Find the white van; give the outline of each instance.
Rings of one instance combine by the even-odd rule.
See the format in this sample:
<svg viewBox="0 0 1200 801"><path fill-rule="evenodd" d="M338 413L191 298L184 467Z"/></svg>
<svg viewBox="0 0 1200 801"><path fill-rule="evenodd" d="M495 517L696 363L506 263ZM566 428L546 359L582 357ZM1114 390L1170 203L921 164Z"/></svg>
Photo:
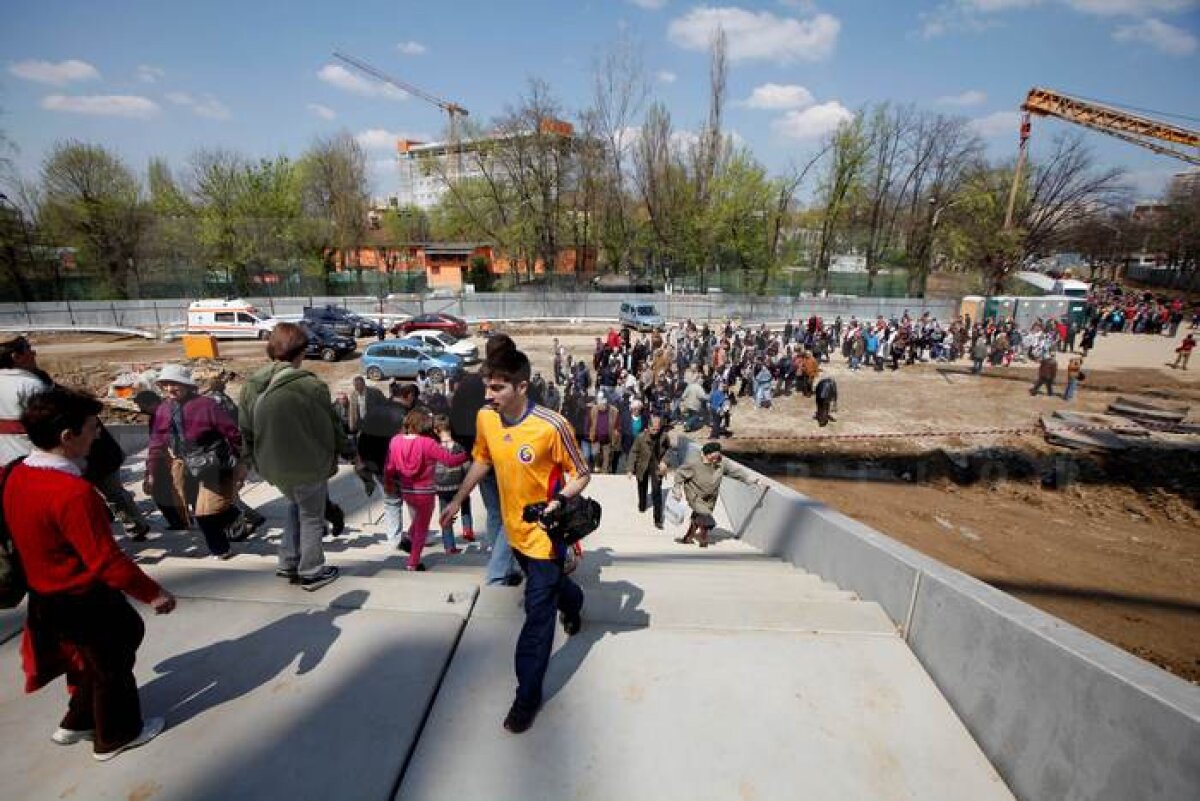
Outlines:
<svg viewBox="0 0 1200 801"><path fill-rule="evenodd" d="M266 340L277 321L242 299L205 299L193 302L188 306L187 329L188 334L210 334L218 338L241 338Z"/></svg>

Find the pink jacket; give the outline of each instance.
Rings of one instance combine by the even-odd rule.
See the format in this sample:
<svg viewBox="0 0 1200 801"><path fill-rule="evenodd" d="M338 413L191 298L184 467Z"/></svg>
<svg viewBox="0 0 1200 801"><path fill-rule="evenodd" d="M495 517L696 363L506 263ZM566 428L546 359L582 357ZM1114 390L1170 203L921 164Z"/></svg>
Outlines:
<svg viewBox="0 0 1200 801"><path fill-rule="evenodd" d="M420 494L431 494L435 492L434 481L435 464L439 462L449 467L458 467L469 459L467 452L452 453L430 437L405 434L398 434L391 439L384 471L385 485L400 488L403 493Z"/></svg>

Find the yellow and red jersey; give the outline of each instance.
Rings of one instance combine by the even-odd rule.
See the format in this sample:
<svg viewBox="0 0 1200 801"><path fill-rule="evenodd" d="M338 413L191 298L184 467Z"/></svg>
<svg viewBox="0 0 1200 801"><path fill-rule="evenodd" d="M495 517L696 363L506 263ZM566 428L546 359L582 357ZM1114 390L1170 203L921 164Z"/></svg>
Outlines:
<svg viewBox="0 0 1200 801"><path fill-rule="evenodd" d="M516 550L532 558L549 559L554 556L551 540L537 523L526 523L522 518L525 505L549 500L572 477L587 473L589 469L578 448L572 428L565 418L549 409L530 403L524 415L516 422L506 423L498 412L486 407L477 413L474 459L491 465L497 478L503 520L509 543Z"/></svg>

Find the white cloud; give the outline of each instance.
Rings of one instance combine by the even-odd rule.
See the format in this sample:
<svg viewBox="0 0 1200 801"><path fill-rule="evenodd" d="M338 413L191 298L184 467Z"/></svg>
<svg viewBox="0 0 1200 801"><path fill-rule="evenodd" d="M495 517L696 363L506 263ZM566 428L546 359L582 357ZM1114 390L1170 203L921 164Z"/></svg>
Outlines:
<svg viewBox="0 0 1200 801"><path fill-rule="evenodd" d="M205 95L203 99L198 99L187 93L175 91L166 93L165 98L173 104L189 108L198 116L213 119L223 120L231 118L231 112L227 107L211 95Z"/></svg>
<svg viewBox="0 0 1200 801"><path fill-rule="evenodd" d="M1066 0L1067 5L1080 12L1103 16L1127 16L1142 17L1158 13L1174 13L1193 8L1200 4L1195 0Z"/></svg>
<svg viewBox="0 0 1200 801"><path fill-rule="evenodd" d="M985 102L987 98L986 93L978 90L968 90L956 95L950 95L937 98L936 103L943 105L968 106L974 106L979 105Z"/></svg>
<svg viewBox="0 0 1200 801"><path fill-rule="evenodd" d="M412 56L425 54L428 49L425 45L413 40L410 40L396 45L396 49L402 54Z"/></svg>
<svg viewBox="0 0 1200 801"><path fill-rule="evenodd" d="M750 97L740 104L751 108L779 110L786 109L801 109L812 105L814 101L812 94L805 87L798 85L784 85L772 83L768 83L757 87L753 90Z"/></svg>
<svg viewBox="0 0 1200 801"><path fill-rule="evenodd" d="M797 109L789 111L772 123L772 129L778 134L788 138L803 141L818 139L837 128L841 124L852 119L854 114L837 101L830 101L823 104L815 105L802 110Z"/></svg>
<svg viewBox="0 0 1200 801"><path fill-rule="evenodd" d="M647 10L657 10L662 8L667 4L668 0L627 0L632 4Z"/></svg>
<svg viewBox="0 0 1200 801"><path fill-rule="evenodd" d="M723 29L727 38L728 56L731 61L764 60L785 64L801 61L820 61L829 57L835 48L841 24L837 18L823 13L806 20L778 16L768 11L757 12L737 7L698 7L671 21L668 27L668 40L683 49L701 51L707 50L717 29Z"/></svg>
<svg viewBox="0 0 1200 801"><path fill-rule="evenodd" d="M1011 136L1014 140L1018 137L1021 118L1021 113L1016 111L999 111L983 117L972 120L970 124L972 128L976 133L985 138L990 138L1002 136Z"/></svg>
<svg viewBox="0 0 1200 801"><path fill-rule="evenodd" d="M96 80L101 77L97 69L87 62L72 59L56 63L42 60L27 60L12 64L9 68L9 72L17 77L36 82L59 86L79 81Z"/></svg>
<svg viewBox="0 0 1200 801"><path fill-rule="evenodd" d="M365 130L355 135L355 139L364 150L373 151L395 151L397 141L402 139L425 142L432 141L428 135L418 133L398 132L389 131L385 129L376 128Z"/></svg>
<svg viewBox="0 0 1200 801"><path fill-rule="evenodd" d="M156 66L148 65L139 65L136 70L136 77L140 82L152 84L165 77L165 70Z"/></svg>
<svg viewBox="0 0 1200 801"><path fill-rule="evenodd" d="M674 83L677 79L677 75L673 72L666 70L660 70L655 73L655 78L659 83L668 84Z"/></svg>
<svg viewBox="0 0 1200 801"><path fill-rule="evenodd" d="M1176 56L1186 56L1196 52L1198 44L1197 37L1186 30L1169 24L1155 18L1149 18L1137 23L1118 27L1113 34L1113 39L1119 42L1146 44L1163 53Z"/></svg>
<svg viewBox="0 0 1200 801"><path fill-rule="evenodd" d="M337 115L334 110L321 104L309 103L306 107L309 112L322 119L329 120L335 119Z"/></svg>
<svg viewBox="0 0 1200 801"><path fill-rule="evenodd" d="M81 114L95 116L114 116L146 119L157 115L160 110L158 105L151 100L142 96L108 95L78 96L50 95L41 100L41 107L47 110Z"/></svg>
<svg viewBox="0 0 1200 801"><path fill-rule="evenodd" d="M407 99L408 94L389 84L364 78L337 64L327 64L319 70L318 75L319 79L342 90L368 97L382 97L399 101Z"/></svg>

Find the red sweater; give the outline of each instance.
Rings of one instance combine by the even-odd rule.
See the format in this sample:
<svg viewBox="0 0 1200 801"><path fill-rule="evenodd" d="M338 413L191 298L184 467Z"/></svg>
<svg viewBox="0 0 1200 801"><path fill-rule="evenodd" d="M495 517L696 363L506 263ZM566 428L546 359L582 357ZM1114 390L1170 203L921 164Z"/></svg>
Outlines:
<svg viewBox="0 0 1200 801"><path fill-rule="evenodd" d="M31 467L21 464L14 467L4 490L4 513L31 590L40 594L80 593L99 582L125 593L148 604L162 592L160 586L142 571L118 546L112 535L109 514L103 501L92 485L83 479L60 470Z"/></svg>

